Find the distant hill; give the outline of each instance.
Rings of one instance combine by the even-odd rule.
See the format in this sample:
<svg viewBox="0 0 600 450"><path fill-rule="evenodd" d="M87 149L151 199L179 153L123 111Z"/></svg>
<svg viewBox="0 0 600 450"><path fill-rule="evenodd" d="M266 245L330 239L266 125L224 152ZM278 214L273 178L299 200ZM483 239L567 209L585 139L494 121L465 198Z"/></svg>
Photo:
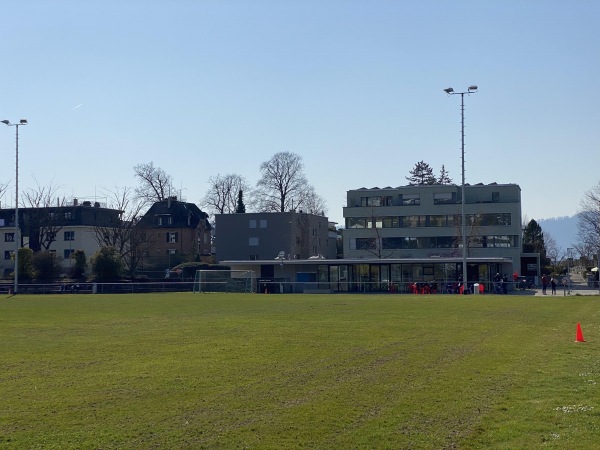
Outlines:
<svg viewBox="0 0 600 450"><path fill-rule="evenodd" d="M573 245L577 240L577 231L578 215L567 216L544 219L536 220L536 221L540 226L545 235L548 234L554 238L561 249L565 250Z"/></svg>

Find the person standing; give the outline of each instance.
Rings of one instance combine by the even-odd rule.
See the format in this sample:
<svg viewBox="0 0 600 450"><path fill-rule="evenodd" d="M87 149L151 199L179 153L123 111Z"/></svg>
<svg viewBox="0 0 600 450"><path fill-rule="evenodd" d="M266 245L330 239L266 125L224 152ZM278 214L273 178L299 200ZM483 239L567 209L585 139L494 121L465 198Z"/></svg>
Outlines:
<svg viewBox="0 0 600 450"><path fill-rule="evenodd" d="M545 275L547 274L543 274L542 277L542 289L543 295L546 295L547 293L547 289L548 283L549 281L547 276Z"/></svg>
<svg viewBox="0 0 600 450"><path fill-rule="evenodd" d="M550 282L552 295L555 295L556 293L556 288L557 282L555 277L553 276L552 275Z"/></svg>

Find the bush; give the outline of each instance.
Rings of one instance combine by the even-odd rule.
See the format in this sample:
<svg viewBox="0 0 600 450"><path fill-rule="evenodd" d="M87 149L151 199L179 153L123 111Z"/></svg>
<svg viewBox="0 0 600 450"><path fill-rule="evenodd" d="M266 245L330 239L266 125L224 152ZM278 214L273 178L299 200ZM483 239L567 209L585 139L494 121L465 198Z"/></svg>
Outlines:
<svg viewBox="0 0 600 450"><path fill-rule="evenodd" d="M42 251L32 254L31 263L35 274L34 278L41 281L55 280L59 275L61 268L60 262L55 254L47 251Z"/></svg>
<svg viewBox="0 0 600 450"><path fill-rule="evenodd" d="M120 255L114 247L103 247L93 255L90 261L91 268L96 281L115 281L120 279L124 270L124 266Z"/></svg>

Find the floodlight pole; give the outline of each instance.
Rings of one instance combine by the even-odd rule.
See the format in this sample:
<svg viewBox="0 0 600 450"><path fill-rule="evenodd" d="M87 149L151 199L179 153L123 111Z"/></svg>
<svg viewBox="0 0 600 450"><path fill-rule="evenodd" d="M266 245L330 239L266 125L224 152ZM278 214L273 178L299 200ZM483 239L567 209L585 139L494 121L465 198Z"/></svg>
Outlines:
<svg viewBox="0 0 600 450"><path fill-rule="evenodd" d="M462 266L463 288L463 294L469 293L465 287L468 287L467 272L467 250L466 227L465 198L465 152L464 115L464 95L477 92L477 86L471 84L465 92L454 92L453 88L443 89L449 95L461 95L461 177L461 223L462 245Z"/></svg>
<svg viewBox="0 0 600 450"><path fill-rule="evenodd" d="M15 175L15 242L14 265L14 294L18 294L18 266L19 262L18 257L20 245L19 220L19 210L18 212L19 196L18 180L19 170L19 126L28 124L27 119L21 119L19 123L15 124L10 123L8 120L2 120L1 122L8 126L14 126L16 130Z"/></svg>

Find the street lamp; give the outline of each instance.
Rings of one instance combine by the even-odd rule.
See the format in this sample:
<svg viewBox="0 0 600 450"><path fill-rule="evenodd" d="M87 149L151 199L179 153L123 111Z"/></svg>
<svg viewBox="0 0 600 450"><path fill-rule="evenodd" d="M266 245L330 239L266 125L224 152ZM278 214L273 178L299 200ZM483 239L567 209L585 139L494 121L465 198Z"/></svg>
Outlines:
<svg viewBox="0 0 600 450"><path fill-rule="evenodd" d="M476 92L478 88L475 84L468 87L467 91L461 92L456 92L450 87L443 90L449 95L461 95L461 163L462 165L461 170L462 174L461 193L461 215L462 251L462 259L463 293L468 293L464 286L468 286L467 279L467 261L466 228L465 199L465 154L464 149L465 145L464 132L464 96L465 94L469 95Z"/></svg>
<svg viewBox="0 0 600 450"><path fill-rule="evenodd" d="M2 120L1 122L8 126L14 126L16 130L16 154L15 158L16 164L15 172L16 176L15 181L15 243L14 266L14 294L18 294L18 254L20 245L19 224L18 199L19 199L18 179L19 169L18 161L19 151L19 126L28 124L27 119L21 119L18 124L13 124L7 120Z"/></svg>

